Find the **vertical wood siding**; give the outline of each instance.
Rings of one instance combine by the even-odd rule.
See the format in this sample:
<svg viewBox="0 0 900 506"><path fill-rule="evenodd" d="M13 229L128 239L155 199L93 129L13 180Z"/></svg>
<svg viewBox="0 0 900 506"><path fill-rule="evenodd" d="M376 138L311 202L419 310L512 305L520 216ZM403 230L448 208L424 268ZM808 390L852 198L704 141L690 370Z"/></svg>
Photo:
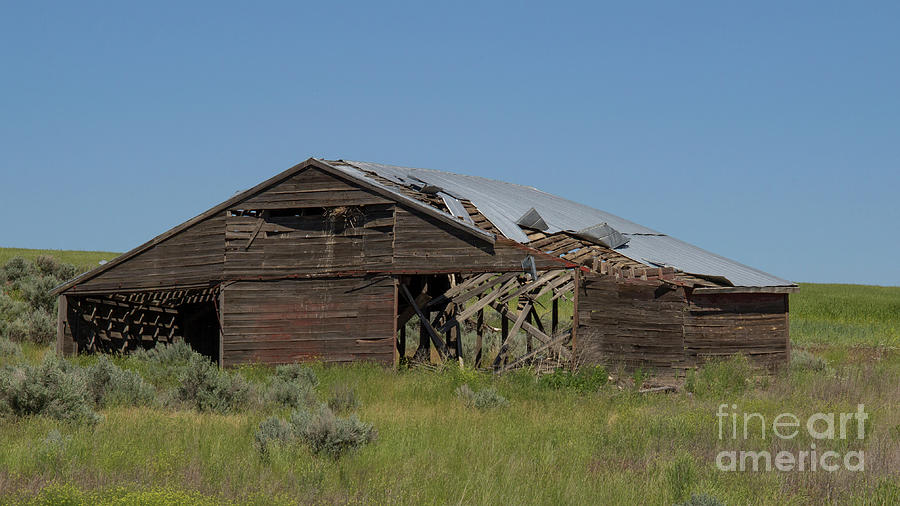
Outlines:
<svg viewBox="0 0 900 506"><path fill-rule="evenodd" d="M366 360L391 365L394 360L394 280L388 276L267 281L242 281L228 285L223 291L223 361L226 366L252 362L279 363L312 360L335 362Z"/></svg>
<svg viewBox="0 0 900 506"><path fill-rule="evenodd" d="M682 289L672 290L653 281L629 280L617 280L613 277L587 273L582 277L579 296L577 328L577 351L580 359L587 363L623 364L630 369L639 368L661 370L682 367L684 362L683 315L685 305Z"/></svg>

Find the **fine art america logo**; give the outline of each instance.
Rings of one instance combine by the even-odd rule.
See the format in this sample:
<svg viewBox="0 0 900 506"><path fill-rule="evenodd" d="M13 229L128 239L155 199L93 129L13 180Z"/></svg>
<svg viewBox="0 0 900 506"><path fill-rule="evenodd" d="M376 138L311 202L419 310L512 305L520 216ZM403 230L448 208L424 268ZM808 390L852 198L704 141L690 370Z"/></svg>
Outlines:
<svg viewBox="0 0 900 506"><path fill-rule="evenodd" d="M810 416L802 423L800 418L792 413L782 413L769 420L762 414L754 412L739 412L737 405L720 404L716 414L718 421L718 436L720 440L745 440L758 436L765 440L773 439L792 440L805 431L812 440L822 443L850 438L865 439L865 421L869 418L862 404L858 404L856 412L844 413L816 413ZM748 471L755 472L776 470L786 472L790 471L813 472L819 471L834 472L842 468L854 472L865 471L864 451L855 450L842 453L817 447L815 442L811 442L808 449L793 451L784 450L773 453L769 451L722 450L716 456L716 467L722 471Z"/></svg>

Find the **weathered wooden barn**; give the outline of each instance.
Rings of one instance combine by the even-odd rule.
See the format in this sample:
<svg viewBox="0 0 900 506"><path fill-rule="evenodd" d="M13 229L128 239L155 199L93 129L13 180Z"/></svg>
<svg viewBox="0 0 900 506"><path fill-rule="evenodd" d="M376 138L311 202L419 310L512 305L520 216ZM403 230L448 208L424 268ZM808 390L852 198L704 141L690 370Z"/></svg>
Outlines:
<svg viewBox="0 0 900 506"><path fill-rule="evenodd" d="M418 344L412 355L463 359L462 332L477 335L466 357L481 366L484 331L500 333L500 351L490 366L503 369L546 357L677 372L695 366L708 357L745 353L759 364L774 367L789 360L788 297L797 285L713 254L627 220L528 187L471 176L361 162L309 159L230 199L109 262L55 289L59 297L58 353L67 354L103 351L123 352L181 338L225 367L248 362L282 363L308 360L398 362L407 351L406 321L419 318ZM561 299L574 309L560 312ZM497 329L489 328L488 321L499 321Z"/></svg>

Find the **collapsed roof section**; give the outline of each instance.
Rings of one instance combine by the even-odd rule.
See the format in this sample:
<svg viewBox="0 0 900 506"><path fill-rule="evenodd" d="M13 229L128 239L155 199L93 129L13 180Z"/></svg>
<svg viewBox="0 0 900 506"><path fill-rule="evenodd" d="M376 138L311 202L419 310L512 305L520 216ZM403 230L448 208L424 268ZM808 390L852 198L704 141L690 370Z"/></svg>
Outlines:
<svg viewBox="0 0 900 506"><path fill-rule="evenodd" d="M415 198L450 214L465 224L495 233L524 244L529 244L528 230L538 230L547 234L565 232L608 248L645 266L657 267L666 266L735 287L796 287L794 283L715 254L615 215L526 186L479 177L428 169L410 168L368 162L319 160L357 179L363 179L407 198ZM466 203L471 203L490 223L473 222L470 213L463 213Z"/></svg>

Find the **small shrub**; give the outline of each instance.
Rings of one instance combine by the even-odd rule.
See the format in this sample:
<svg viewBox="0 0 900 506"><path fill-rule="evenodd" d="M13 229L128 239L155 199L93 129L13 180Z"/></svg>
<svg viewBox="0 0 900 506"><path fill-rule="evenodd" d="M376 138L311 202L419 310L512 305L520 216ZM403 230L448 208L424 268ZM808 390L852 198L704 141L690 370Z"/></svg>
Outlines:
<svg viewBox="0 0 900 506"><path fill-rule="evenodd" d="M740 395L746 391L753 376L754 372L748 358L744 355L738 354L724 360L719 359L709 361L695 372L689 371L685 385L687 391L703 396L711 396Z"/></svg>
<svg viewBox="0 0 900 506"><path fill-rule="evenodd" d="M6 281L10 282L14 282L26 277L34 274L34 268L31 262L20 256L16 256L7 261L0 272L0 276Z"/></svg>
<svg viewBox="0 0 900 506"><path fill-rule="evenodd" d="M60 281L55 278L42 276L40 277L32 277L20 280L17 284L25 301L35 310L39 309L47 313L53 313L56 309L57 297L49 292L59 285Z"/></svg>
<svg viewBox="0 0 900 506"><path fill-rule="evenodd" d="M140 372L148 381L161 388L176 387L178 378L189 365L193 356L203 357L195 352L181 339L176 339L172 344L158 344L154 347L149 349L138 349L129 356L129 361L132 367Z"/></svg>
<svg viewBox="0 0 900 506"><path fill-rule="evenodd" d="M354 415L344 418L337 417L329 407L323 404L314 412L303 409L295 411L292 415L290 423L295 436L315 454L324 454L337 458L375 440L377 434L372 425L361 421Z"/></svg>
<svg viewBox="0 0 900 506"><path fill-rule="evenodd" d="M63 466L63 462L66 448L71 440L71 436L64 436L59 430L53 429L47 435L36 449L35 454L42 467L59 471Z"/></svg>
<svg viewBox="0 0 900 506"><path fill-rule="evenodd" d="M271 417L260 423L257 432L255 433L254 446L261 454L266 455L271 446L279 446L290 442L294 436L291 426L285 421L277 417Z"/></svg>
<svg viewBox="0 0 900 506"><path fill-rule="evenodd" d="M0 357L12 357L21 355L21 347L17 343L13 342L8 339L4 337L0 336Z"/></svg>
<svg viewBox="0 0 900 506"><path fill-rule="evenodd" d="M284 364L276 367L275 376L281 379L292 382L306 383L307 384L314 388L320 383L314 371L309 367L298 364Z"/></svg>
<svg viewBox="0 0 900 506"><path fill-rule="evenodd" d="M35 309L26 315L23 321L24 335L20 337L22 341L27 341L39 344L48 344L53 342L56 336L56 326L57 324L55 316L41 309Z"/></svg>
<svg viewBox="0 0 900 506"><path fill-rule="evenodd" d="M796 350L791 352L791 368L795 370L805 370L821 372L825 371L827 368L827 361L823 358L804 350Z"/></svg>
<svg viewBox="0 0 900 506"><path fill-rule="evenodd" d="M45 276L49 276L55 278L61 282L74 278L78 273L78 268L74 265L61 262L52 256L48 255L40 255L34 259L33 264L37 271Z"/></svg>
<svg viewBox="0 0 900 506"><path fill-rule="evenodd" d="M295 408L314 405L317 399L315 390L307 381L289 380L283 377L277 376L269 383L266 392L266 400L275 404Z"/></svg>
<svg viewBox="0 0 900 506"><path fill-rule="evenodd" d="M466 383L455 390L456 394L466 407L472 408L473 407L482 410L504 407L508 405L507 399L500 395L494 387L489 387L476 392L471 389Z"/></svg>
<svg viewBox="0 0 900 506"><path fill-rule="evenodd" d="M666 482L675 501L679 501L683 499L694 485L697 478L692 459L686 455L682 455L674 460L666 469L665 474Z"/></svg>
<svg viewBox="0 0 900 506"><path fill-rule="evenodd" d="M157 365L169 367L186 366L190 363L191 359L198 354L182 339L176 339L172 344L158 344L152 348L136 350L132 355L135 359L150 362Z"/></svg>
<svg viewBox="0 0 900 506"><path fill-rule="evenodd" d="M193 353L187 366L182 369L178 377L179 384L176 390L176 399L202 411L212 411L223 413L233 411L246 404L250 396L250 385L239 375L220 371L217 366L201 355Z"/></svg>
<svg viewBox="0 0 900 506"><path fill-rule="evenodd" d="M508 405L507 399L498 393L496 389L491 387L479 391L475 394L474 405L477 409L483 410L504 407Z"/></svg>
<svg viewBox="0 0 900 506"><path fill-rule="evenodd" d="M345 413L357 409L360 403L355 389L344 384L340 384L333 387L331 391L331 395L327 403L330 409L336 413Z"/></svg>
<svg viewBox="0 0 900 506"><path fill-rule="evenodd" d="M682 503L675 505L678 506L724 506L724 503L712 496L707 494L692 494L690 498L686 501Z"/></svg>
<svg viewBox="0 0 900 506"><path fill-rule="evenodd" d="M87 395L87 388L83 377L75 368L66 362L58 360L53 355L49 355L38 367L26 365L0 371L0 404L5 404L5 411L18 416L39 415L46 416L60 420L93 423L99 422L99 417L91 408L91 402Z"/></svg>
<svg viewBox="0 0 900 506"><path fill-rule="evenodd" d="M140 375L131 371L122 370L114 364L105 356L101 355L94 364L84 370L84 374L88 391L94 403L100 407L123 405L150 405L155 397L155 391L152 386L146 383Z"/></svg>

